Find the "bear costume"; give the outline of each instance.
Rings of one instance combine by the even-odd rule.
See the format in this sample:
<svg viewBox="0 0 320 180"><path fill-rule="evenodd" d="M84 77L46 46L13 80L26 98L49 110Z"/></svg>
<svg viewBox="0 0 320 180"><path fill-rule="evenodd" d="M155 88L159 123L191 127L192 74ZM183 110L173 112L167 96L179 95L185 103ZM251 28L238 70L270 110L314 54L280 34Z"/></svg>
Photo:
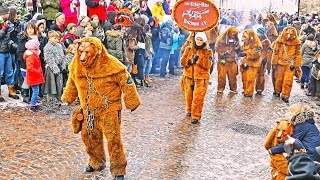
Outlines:
<svg viewBox="0 0 320 180"><path fill-rule="evenodd" d="M240 50L240 48L238 36L238 31L236 27L231 26L217 38L217 41L215 47L216 51L218 54L218 61L217 65L218 73L218 93L222 93L224 91L226 84L226 77L228 77L230 90L232 92L237 92L237 80L236 76L238 73L238 67L236 59L236 55Z"/></svg>
<svg viewBox="0 0 320 180"><path fill-rule="evenodd" d="M275 76L274 91L274 97L280 97L280 93L283 101L287 103L289 99L292 87L293 79L294 75L298 76L301 71L302 56L301 51L301 43L297 35L296 29L292 27L286 27L281 34L273 44L272 65L272 69Z"/></svg>
<svg viewBox="0 0 320 180"><path fill-rule="evenodd" d="M111 174L117 178L125 176L127 161L122 142L120 128L121 122L122 98L127 109L134 110L140 105L140 99L134 83L124 65L114 57L108 54L106 49L98 38L92 37L85 37L80 40L78 50L69 67L69 77L64 91L61 100L70 106L79 96L80 104L80 108L76 108L73 117L76 116L79 123L73 118L72 124L74 133L78 133L81 129L81 136L89 156L89 164L86 168L86 172L90 172L104 169L106 159L104 145L103 134L106 138L108 143L108 149L110 160L110 168Z"/></svg>

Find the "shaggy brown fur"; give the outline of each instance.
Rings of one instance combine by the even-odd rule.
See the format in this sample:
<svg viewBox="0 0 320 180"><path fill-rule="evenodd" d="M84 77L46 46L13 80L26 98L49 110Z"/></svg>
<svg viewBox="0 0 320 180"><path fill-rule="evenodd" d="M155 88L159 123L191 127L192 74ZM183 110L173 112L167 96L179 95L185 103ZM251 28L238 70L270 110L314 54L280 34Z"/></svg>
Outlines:
<svg viewBox="0 0 320 180"><path fill-rule="evenodd" d="M181 61L182 66L184 67L183 76L181 80L181 86L183 90L185 96L186 104L186 111L192 114L191 115L192 119L199 120L201 119L201 116L204 100L208 85L210 76L210 69L212 62L213 54L211 50L206 47L197 51L193 46L188 46L182 56ZM193 65L188 65L188 61L194 56L192 55L198 55L199 57L198 61ZM195 88L193 91L191 88L191 84L193 83L192 78L194 78Z"/></svg>
<svg viewBox="0 0 320 180"><path fill-rule="evenodd" d="M242 48L242 49L246 54L246 56L244 57L242 62L240 68L242 75L242 79L244 91L244 95L249 97L253 96L255 84L255 80L259 71L261 67L261 55L262 45L260 40L256 33L253 30L249 29L244 32L242 37L244 44ZM245 70L244 66L248 66L248 70Z"/></svg>
<svg viewBox="0 0 320 180"><path fill-rule="evenodd" d="M293 131L293 128L290 122L290 119L282 118L284 119L280 119L277 123L277 127L269 132L269 133L266 138L265 145L266 150L268 150L272 147L276 146L280 143L283 143L286 139L287 135L292 135ZM274 154L276 155L269 154L270 158L270 162L272 179L277 180L284 180L288 174L288 168L287 163L288 163L287 159L282 155L284 154Z"/></svg>
<svg viewBox="0 0 320 180"><path fill-rule="evenodd" d="M215 47L216 51L218 54L218 62L217 66L218 70L218 92L222 92L225 88L226 82L226 77L228 77L230 89L232 91L237 91L237 77L236 79L237 71L237 65L235 57L236 57L236 50L240 50L240 46L238 45L234 45L233 43L229 43L229 39L234 36L239 43L238 34L238 30L234 27L230 27L217 38L217 41ZM229 55L226 57L224 57L225 52L229 52ZM225 64L220 63L223 59L226 61Z"/></svg>
<svg viewBox="0 0 320 180"><path fill-rule="evenodd" d="M62 101L71 104L78 98L80 99L80 105L83 110L84 119L81 125L82 127L81 131L82 139L86 147L86 150L89 156L89 164L96 170L104 169L106 160L104 148L103 135L105 136L108 142L108 148L110 160L110 168L111 174L115 176L126 174L126 166L127 162L121 138L120 127L122 103L121 104L122 96L124 96L125 105L128 109L135 110L140 104L140 100L134 84L124 65L114 57L108 54L106 49L102 44L99 39L92 37L87 37L80 40L78 51L69 67L69 78L67 82L66 88L61 98ZM94 127L91 131L87 130L87 110L94 110ZM87 100L87 94L89 90L89 84L92 85L89 98Z"/></svg>
<svg viewBox="0 0 320 180"><path fill-rule="evenodd" d="M272 68L276 71L275 74L275 82L274 86L276 94L281 94L282 92L282 97L288 99L290 95L292 87L293 78L295 71L300 69L301 65L302 57L300 48L301 44L299 39L298 39L296 30L292 27L286 27L281 34L273 44L272 65L277 68ZM296 69L294 70L290 70L290 66L292 66Z"/></svg>

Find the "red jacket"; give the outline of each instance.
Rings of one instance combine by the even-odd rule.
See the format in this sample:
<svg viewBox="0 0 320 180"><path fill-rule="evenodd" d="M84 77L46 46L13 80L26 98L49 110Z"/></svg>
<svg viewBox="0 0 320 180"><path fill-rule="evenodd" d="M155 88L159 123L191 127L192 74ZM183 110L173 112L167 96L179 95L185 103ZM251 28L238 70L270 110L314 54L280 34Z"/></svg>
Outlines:
<svg viewBox="0 0 320 180"><path fill-rule="evenodd" d="M88 13L88 17L92 18L91 17L92 15L96 15L99 17L99 21L100 20L106 21L106 2L104 6L103 6L99 4L99 0L85 0L85 2L87 6Z"/></svg>
<svg viewBox="0 0 320 180"><path fill-rule="evenodd" d="M78 13L77 8L76 9L75 7L73 12L72 13L70 7L71 1L69 0L60 0L60 6L62 9L62 13L66 14L65 15L65 19L66 19L65 25L68 25L70 23L78 24L78 20L77 15ZM80 7L80 3L79 0L77 0L77 2L76 7Z"/></svg>
<svg viewBox="0 0 320 180"><path fill-rule="evenodd" d="M39 85L45 82L41 65L40 57L32 52L28 50L26 50L23 56L23 58L26 62L26 74L27 84L30 86Z"/></svg>

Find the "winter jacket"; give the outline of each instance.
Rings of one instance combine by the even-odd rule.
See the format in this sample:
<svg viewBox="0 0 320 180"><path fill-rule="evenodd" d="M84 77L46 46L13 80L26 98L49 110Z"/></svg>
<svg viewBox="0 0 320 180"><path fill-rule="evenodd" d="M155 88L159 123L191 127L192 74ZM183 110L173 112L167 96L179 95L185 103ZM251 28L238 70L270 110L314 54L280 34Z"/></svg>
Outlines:
<svg viewBox="0 0 320 180"><path fill-rule="evenodd" d="M100 26L99 26L93 30L92 35L94 37L96 37L101 40L102 43L105 39L105 34L103 28Z"/></svg>
<svg viewBox="0 0 320 180"><path fill-rule="evenodd" d="M127 52L127 60L129 64L133 64L135 55L135 51L139 48L137 44L138 43L136 39L134 38L129 37L127 42L127 46L125 51Z"/></svg>
<svg viewBox="0 0 320 180"><path fill-rule="evenodd" d="M26 76L27 84L30 86L38 85L41 84L45 82L41 65L41 61L39 55L35 54L32 52L28 50L26 50L23 56L23 58L26 62Z"/></svg>
<svg viewBox="0 0 320 180"><path fill-rule="evenodd" d="M44 35L39 35L38 38L40 45L40 57L43 69L44 71L45 64L44 60L44 56L43 51L45 46L48 42L48 36L47 38L46 34L42 34Z"/></svg>
<svg viewBox="0 0 320 180"><path fill-rule="evenodd" d="M64 24L60 27L55 23L57 22L53 22L51 26L50 27L51 30L54 30L58 32L64 33L65 29L66 29L66 25Z"/></svg>
<svg viewBox="0 0 320 180"><path fill-rule="evenodd" d="M59 74L61 71L62 62L64 61L65 57L63 49L63 46L59 43L53 43L49 41L45 47L44 48L44 60L54 74Z"/></svg>
<svg viewBox="0 0 320 180"><path fill-rule="evenodd" d="M152 39L152 34L150 33L146 33L145 40L145 46L146 44L145 50L146 58L149 60L151 60L153 56L154 53L152 43L151 37Z"/></svg>
<svg viewBox="0 0 320 180"><path fill-rule="evenodd" d="M73 5L77 6L75 8L71 7L70 6L72 2L71 0L60 0L60 4L62 11L63 14L65 14L65 18L66 20L65 24L68 25L70 23L78 24L78 20L77 13L78 15L77 7L81 6L80 5L80 4L79 0L77 0L77 3ZM72 11L73 9L73 13Z"/></svg>
<svg viewBox="0 0 320 180"><path fill-rule="evenodd" d="M59 11L59 0L41 0L41 4L43 9L43 14L46 18L48 20L55 20L55 16ZM50 5L47 5L47 2L50 2Z"/></svg>
<svg viewBox="0 0 320 180"><path fill-rule="evenodd" d="M10 38L10 33L6 32L5 31L1 29L0 32L0 53L9 53L9 46L8 44L11 39Z"/></svg>
<svg viewBox="0 0 320 180"><path fill-rule="evenodd" d="M170 5L165 1L167 0L163 1L162 6L164 11L166 15L171 15Z"/></svg>
<svg viewBox="0 0 320 180"><path fill-rule="evenodd" d="M312 160L320 162L320 155L316 152L315 148L320 145L320 133L317 127L316 127L314 119L312 117L311 119L301 113L296 117L296 122L300 122L298 124L294 125L294 129L293 132L292 137L301 141L303 145L306 149L308 154ZM283 150L284 144L282 143L277 146L271 148L271 149L272 154L279 154L284 152L284 148Z"/></svg>
<svg viewBox="0 0 320 180"><path fill-rule="evenodd" d="M25 46L26 42L30 39L29 37L25 36L24 32L20 32L18 35L18 43L17 41L18 46L16 54L16 60L20 62L20 68L25 69L26 69L26 64L24 60L23 59L23 55L26 49Z"/></svg>
<svg viewBox="0 0 320 180"><path fill-rule="evenodd" d="M85 2L87 6L88 13L88 17L91 17L93 15L97 15L99 18L99 20L106 21L106 3L105 5L101 5L99 4L99 0L85 0Z"/></svg>
<svg viewBox="0 0 320 180"><path fill-rule="evenodd" d="M317 80L320 80L318 74L320 70L320 63L317 61L316 60L313 64L313 66L311 70L311 76Z"/></svg>
<svg viewBox="0 0 320 180"><path fill-rule="evenodd" d="M295 28L297 32L300 32L301 26L301 22L299 21L293 21L292 27L293 26Z"/></svg>
<svg viewBox="0 0 320 180"><path fill-rule="evenodd" d="M76 35L68 33L64 35L62 41L60 42L64 43L64 44L67 49L69 45L74 43L72 42L76 39L77 39Z"/></svg>
<svg viewBox="0 0 320 180"><path fill-rule="evenodd" d="M173 39L172 34L169 28L165 26L165 28L164 26L161 30L161 34L159 48L170 50L171 50L172 44Z"/></svg>
<svg viewBox="0 0 320 180"><path fill-rule="evenodd" d="M68 53L65 57L65 58L62 63L61 68L62 71L68 71L68 67L72 61L74 56L74 54L70 53Z"/></svg>
<svg viewBox="0 0 320 180"><path fill-rule="evenodd" d="M117 58L120 62L125 63L124 61L125 59L123 49L123 33L120 31L110 30L106 32L106 42L105 47L106 47L109 54Z"/></svg>
<svg viewBox="0 0 320 180"><path fill-rule="evenodd" d="M306 40L304 44L303 44L301 48L302 56L302 66L307 66L307 67L314 61L315 55L314 55L317 45L318 44L314 41Z"/></svg>
<svg viewBox="0 0 320 180"><path fill-rule="evenodd" d="M162 21L163 17L165 14L165 12L162 6L162 4L160 5L154 4L152 8L152 14L155 18L156 16L160 22Z"/></svg>

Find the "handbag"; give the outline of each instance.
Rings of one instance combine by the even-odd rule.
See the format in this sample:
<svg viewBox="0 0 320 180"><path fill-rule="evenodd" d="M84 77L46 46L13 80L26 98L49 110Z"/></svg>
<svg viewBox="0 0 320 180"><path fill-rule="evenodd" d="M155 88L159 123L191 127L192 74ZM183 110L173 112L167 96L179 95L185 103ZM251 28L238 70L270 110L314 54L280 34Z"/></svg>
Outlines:
<svg viewBox="0 0 320 180"><path fill-rule="evenodd" d="M138 69L136 64L132 64L132 69L131 73L135 75L136 74L138 74Z"/></svg>

